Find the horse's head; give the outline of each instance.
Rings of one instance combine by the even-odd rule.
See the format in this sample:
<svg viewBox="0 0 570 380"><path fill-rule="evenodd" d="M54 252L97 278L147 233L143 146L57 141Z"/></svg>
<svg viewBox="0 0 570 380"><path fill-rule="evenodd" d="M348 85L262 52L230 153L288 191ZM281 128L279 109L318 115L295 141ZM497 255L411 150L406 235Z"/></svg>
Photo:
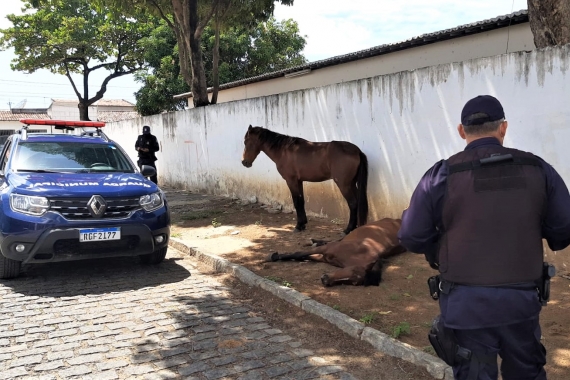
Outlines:
<svg viewBox="0 0 570 380"><path fill-rule="evenodd" d="M261 150L261 146L262 144L259 137L259 128L249 125L248 129L244 137L244 145L245 145L242 157L242 164L247 168L251 167L254 161L259 154Z"/></svg>

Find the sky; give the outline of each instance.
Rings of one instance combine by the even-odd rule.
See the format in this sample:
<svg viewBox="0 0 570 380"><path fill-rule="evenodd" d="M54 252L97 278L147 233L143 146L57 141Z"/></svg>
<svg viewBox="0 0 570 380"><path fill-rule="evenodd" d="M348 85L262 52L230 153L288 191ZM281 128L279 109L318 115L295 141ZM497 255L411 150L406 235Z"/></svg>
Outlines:
<svg viewBox="0 0 570 380"><path fill-rule="evenodd" d="M275 16L278 21L291 18L298 22L301 35L305 36L307 41L303 54L311 62L357 51L379 45L402 41L425 33L429 33L495 17L528 8L526 0L388 0L295 0L293 6L283 6L276 3ZM61 75L53 74L46 70L40 70L30 74L11 70L10 63L15 57L13 49L0 52L0 111L21 105L25 101L25 108L45 108L49 106L52 98L65 99L77 99L68 78ZM134 93L140 88L140 84L134 80L132 74L111 80L107 88L104 99L123 99L135 103ZM22 5L21 0L0 0L0 29L7 28L12 25L5 17L9 14L20 14ZM98 70L90 75L90 94L94 94L106 75L105 71ZM81 90L80 81L75 81Z"/></svg>

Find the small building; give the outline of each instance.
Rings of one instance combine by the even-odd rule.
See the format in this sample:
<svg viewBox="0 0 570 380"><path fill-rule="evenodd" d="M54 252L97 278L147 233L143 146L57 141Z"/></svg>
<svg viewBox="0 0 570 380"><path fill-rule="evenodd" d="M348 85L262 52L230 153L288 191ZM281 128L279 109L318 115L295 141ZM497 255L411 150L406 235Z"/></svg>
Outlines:
<svg viewBox="0 0 570 380"><path fill-rule="evenodd" d="M135 118L140 116L138 113L134 104L123 99L102 99L89 106L89 117L91 120L109 122L118 121ZM48 108L48 113L51 119L68 120L79 120L79 112L78 105L79 103L77 99L52 99L52 102Z"/></svg>
<svg viewBox="0 0 570 380"><path fill-rule="evenodd" d="M136 118L140 116L136 110L135 105L123 99L101 99L95 103L97 110L97 121L112 122L119 121Z"/></svg>
<svg viewBox="0 0 570 380"><path fill-rule="evenodd" d="M309 63L303 65L229 83L223 84L219 87L218 103L272 95L304 89L313 88L426 67L498 55L511 52L530 51L535 49L534 40L530 27L527 9L510 14L418 36L400 42L390 43L351 53ZM187 99L188 107L193 108L192 92L174 95L174 99Z"/></svg>
<svg viewBox="0 0 570 380"><path fill-rule="evenodd" d="M29 108L13 108L10 110L0 110L0 146L2 146L8 137L18 131L23 126L19 119L36 119L41 120L50 119L46 108L40 108L35 109ZM29 129L30 132L41 133L48 132L51 128L48 126L37 126L40 128Z"/></svg>

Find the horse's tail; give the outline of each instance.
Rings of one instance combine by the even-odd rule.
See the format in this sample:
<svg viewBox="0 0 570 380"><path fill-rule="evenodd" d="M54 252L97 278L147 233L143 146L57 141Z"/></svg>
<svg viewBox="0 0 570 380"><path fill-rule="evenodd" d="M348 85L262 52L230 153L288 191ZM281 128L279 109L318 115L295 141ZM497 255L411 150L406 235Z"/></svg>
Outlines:
<svg viewBox="0 0 570 380"><path fill-rule="evenodd" d="M367 224L368 210L367 185L368 177L368 163L367 156L360 150L360 163L358 169L357 175L357 179L358 195L357 194L358 206L357 212L358 218L358 225L361 226Z"/></svg>

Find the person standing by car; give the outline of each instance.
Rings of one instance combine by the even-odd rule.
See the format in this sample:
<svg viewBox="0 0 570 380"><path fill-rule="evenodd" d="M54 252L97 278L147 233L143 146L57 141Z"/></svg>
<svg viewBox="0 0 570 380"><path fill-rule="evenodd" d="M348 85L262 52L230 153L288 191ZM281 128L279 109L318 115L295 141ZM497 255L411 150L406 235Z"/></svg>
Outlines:
<svg viewBox="0 0 570 380"><path fill-rule="evenodd" d="M541 341L539 314L549 297L549 280L554 274L554 267L544 262L543 237L553 251L562 250L570 244L570 194L562 178L550 164L531 153L502 146L508 126L501 103L493 96L483 95L469 100L463 107L458 132L467 144L464 150L436 164L425 173L413 194L408 208L404 211L398 236L402 245L412 252L425 254L430 266L440 273L428 280L432 297L439 300L441 315L435 319L428 337L438 356L452 366L455 379L498 379L497 355L501 356L501 374L503 379L545 379L546 350Z"/></svg>
<svg viewBox="0 0 570 380"><path fill-rule="evenodd" d="M135 148L138 152L138 158L137 164L142 172L142 165L147 165L153 167L156 172L156 167L155 162L157 159L155 152L159 151L159 145L156 137L151 134L150 126L144 125L142 131L142 135L139 135L135 144ZM156 173L152 176L149 179L157 185L157 175Z"/></svg>

